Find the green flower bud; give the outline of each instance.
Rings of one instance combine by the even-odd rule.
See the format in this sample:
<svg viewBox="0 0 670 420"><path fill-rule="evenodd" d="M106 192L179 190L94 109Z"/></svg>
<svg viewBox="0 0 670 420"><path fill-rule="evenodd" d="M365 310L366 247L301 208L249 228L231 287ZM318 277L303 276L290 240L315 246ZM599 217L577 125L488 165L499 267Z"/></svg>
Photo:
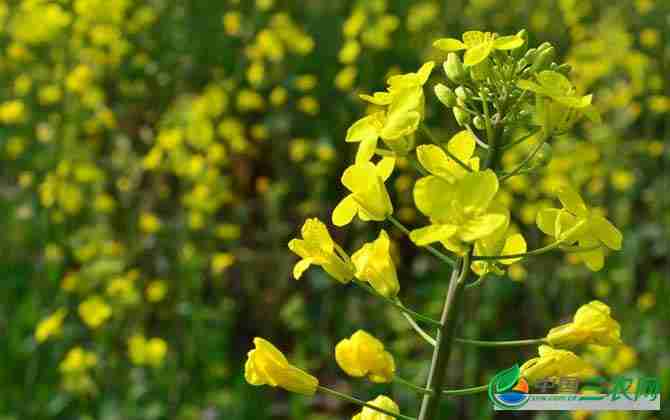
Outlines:
<svg viewBox="0 0 670 420"><path fill-rule="evenodd" d="M545 42L538 46L537 49L538 54L547 49L548 49L552 47L551 43L547 42Z"/></svg>
<svg viewBox="0 0 670 420"><path fill-rule="evenodd" d="M475 116L473 120L473 125L479 130L484 130L485 128L485 119L480 116Z"/></svg>
<svg viewBox="0 0 670 420"><path fill-rule="evenodd" d="M555 49L553 46L549 46L549 47L538 53L531 67L531 72L537 72L547 67L555 57Z"/></svg>
<svg viewBox="0 0 670 420"><path fill-rule="evenodd" d="M443 66L446 74L449 79L453 82L458 84L466 80L467 74L463 66L462 62L457 54L452 52L448 54L447 59Z"/></svg>
<svg viewBox="0 0 670 420"><path fill-rule="evenodd" d="M572 69L571 65L565 63L558 66L556 71L557 71L568 77Z"/></svg>
<svg viewBox="0 0 670 420"><path fill-rule="evenodd" d="M464 101L468 101L472 98L472 94L471 90L466 87L462 86L458 86L455 90L455 92L456 96Z"/></svg>
<svg viewBox="0 0 670 420"><path fill-rule="evenodd" d="M470 114L468 113L463 109L458 107L454 107L453 109L453 113L456 120L459 125L460 126L464 126L470 122L471 118Z"/></svg>
<svg viewBox="0 0 670 420"><path fill-rule="evenodd" d="M443 104L448 107L452 107L456 105L456 96L452 90L448 87L441 83L434 86L434 92L439 101Z"/></svg>
<svg viewBox="0 0 670 420"><path fill-rule="evenodd" d="M536 48L531 48L525 53L523 57L528 63L532 63L537 55L538 52Z"/></svg>

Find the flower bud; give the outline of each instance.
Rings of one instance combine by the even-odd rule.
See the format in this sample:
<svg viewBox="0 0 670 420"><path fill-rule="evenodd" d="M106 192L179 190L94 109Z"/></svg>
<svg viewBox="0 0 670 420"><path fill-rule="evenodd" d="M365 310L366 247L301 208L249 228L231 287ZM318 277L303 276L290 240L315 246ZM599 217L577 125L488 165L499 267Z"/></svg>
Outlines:
<svg viewBox="0 0 670 420"><path fill-rule="evenodd" d="M434 86L434 92L439 101L443 104L448 107L452 107L456 105L456 96L452 90L448 87L441 83Z"/></svg>
<svg viewBox="0 0 670 420"><path fill-rule="evenodd" d="M567 77L568 77L572 69L571 65L565 63L560 65L559 65L556 70L556 71L561 73Z"/></svg>
<svg viewBox="0 0 670 420"><path fill-rule="evenodd" d="M534 60L538 52L536 48L531 48L525 53L523 57L527 62L532 63Z"/></svg>
<svg viewBox="0 0 670 420"><path fill-rule="evenodd" d="M469 123L471 118L469 114L463 109L458 107L454 107L453 109L453 113L456 120L459 125L460 126L464 126Z"/></svg>
<svg viewBox="0 0 670 420"><path fill-rule="evenodd" d="M452 82L456 83L460 83L466 80L467 75L462 62L457 54L452 52L448 54L447 59L443 66L445 72L447 76Z"/></svg>
<svg viewBox="0 0 670 420"><path fill-rule="evenodd" d="M535 59L531 68L531 72L536 72L541 70L549 65L555 56L555 48L552 46L550 46L539 52Z"/></svg>
<svg viewBox="0 0 670 420"><path fill-rule="evenodd" d="M473 120L473 125L479 130L484 130L485 128L485 123L484 118L483 118L480 116L475 116Z"/></svg>
<svg viewBox="0 0 670 420"><path fill-rule="evenodd" d="M462 86L458 86L455 90L455 95L456 93L457 98L464 100L462 101L467 101L471 99L472 98L472 94L471 90L466 87Z"/></svg>

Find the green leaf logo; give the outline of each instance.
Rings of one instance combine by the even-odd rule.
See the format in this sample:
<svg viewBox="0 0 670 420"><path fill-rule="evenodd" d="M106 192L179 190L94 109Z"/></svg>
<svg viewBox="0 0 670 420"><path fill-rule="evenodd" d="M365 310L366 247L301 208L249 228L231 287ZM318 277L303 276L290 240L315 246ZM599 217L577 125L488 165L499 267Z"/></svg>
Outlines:
<svg viewBox="0 0 670 420"><path fill-rule="evenodd" d="M520 376L520 370L518 365L514 365L514 366L508 369L504 370L500 372L493 378L493 382L495 393L503 393L507 391L512 389L516 384Z"/></svg>

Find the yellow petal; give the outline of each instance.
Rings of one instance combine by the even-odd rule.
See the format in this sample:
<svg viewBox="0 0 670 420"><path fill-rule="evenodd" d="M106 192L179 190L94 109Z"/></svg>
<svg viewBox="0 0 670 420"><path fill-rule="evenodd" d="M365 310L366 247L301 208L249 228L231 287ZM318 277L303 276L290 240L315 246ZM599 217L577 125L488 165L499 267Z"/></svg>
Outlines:
<svg viewBox="0 0 670 420"><path fill-rule="evenodd" d="M359 207L357 203L351 194L350 194L341 201L336 207L333 211L331 218L334 225L339 226L344 226L350 223L358 211Z"/></svg>
<svg viewBox="0 0 670 420"><path fill-rule="evenodd" d="M479 44L484 42L486 38L484 33L480 31L467 31L463 33L462 38L465 44L469 49Z"/></svg>
<svg viewBox="0 0 670 420"><path fill-rule="evenodd" d="M518 36L514 35L506 36L499 37L494 40L494 48L501 50L508 50L515 49L520 47L525 43L524 39Z"/></svg>
<svg viewBox="0 0 670 420"><path fill-rule="evenodd" d="M432 61L427 61L429 62L424 63L417 72L418 79L421 85L424 85L430 76L431 73L435 65L436 64Z"/></svg>
<svg viewBox="0 0 670 420"><path fill-rule="evenodd" d="M493 233L497 229L506 223L507 219L505 215L497 213L490 213L473 218L465 223L461 228L459 235L462 240L466 242L471 242L489 235Z"/></svg>
<svg viewBox="0 0 670 420"><path fill-rule="evenodd" d="M341 178L341 183L351 191L363 191L368 190L375 181L373 174L376 174L376 167L370 162L365 162L361 163L357 163L348 167L344 172Z"/></svg>
<svg viewBox="0 0 670 420"><path fill-rule="evenodd" d="M615 226L602 216L593 216L590 220L590 229L594 236L601 241L608 247L615 250L621 250L623 237L620 231Z"/></svg>
<svg viewBox="0 0 670 420"><path fill-rule="evenodd" d="M311 264L313 260L310 258L305 258L296 263L293 270L293 275L296 280L301 278L302 274L308 269Z"/></svg>
<svg viewBox="0 0 670 420"><path fill-rule="evenodd" d="M436 40L433 44L433 47L437 48L446 52L450 52L455 51L466 49L468 47L464 43L459 40L451 38L444 38Z"/></svg>
<svg viewBox="0 0 670 420"><path fill-rule="evenodd" d="M410 238L417 246L425 246L435 242L446 240L452 236L458 231L458 227L454 225L449 225L444 224L440 225L431 225L410 231Z"/></svg>
<svg viewBox="0 0 670 420"><path fill-rule="evenodd" d="M440 219L448 217L452 200L454 200L456 192L456 186L447 182L440 178L433 176L429 176L420 179L416 182L413 191L414 200L417 207L423 214Z"/></svg>
<svg viewBox="0 0 670 420"><path fill-rule="evenodd" d="M360 142L368 140L368 141L377 140L381 126L379 122L379 117L375 114L360 119L350 126L347 132L345 140L347 142Z"/></svg>
<svg viewBox="0 0 670 420"><path fill-rule="evenodd" d="M448 161L448 157L444 150L440 147L435 145L421 145L416 148L417 157L421 165L430 173L437 176L440 176L450 181L453 180L453 175L447 170L446 166Z"/></svg>
<svg viewBox="0 0 670 420"><path fill-rule="evenodd" d="M464 65L469 66L473 66L481 62L487 58L490 54L493 48L493 42L487 41L470 48L469 47L464 56Z"/></svg>
<svg viewBox="0 0 670 420"><path fill-rule="evenodd" d="M359 95L360 98L365 101L376 105L383 106L389 105L392 101L392 96L387 92L375 92L372 96L364 94Z"/></svg>
<svg viewBox="0 0 670 420"><path fill-rule="evenodd" d="M546 208L540 210L537 214L536 219L536 223L539 229L546 234L553 237L557 237L556 226L556 221L560 211L559 209L551 208Z"/></svg>
<svg viewBox="0 0 670 420"><path fill-rule="evenodd" d="M404 113L394 113L389 115L379 135L384 139L391 139L391 140L408 135L416 131L421 120L421 114L416 111L411 111Z"/></svg>
<svg viewBox="0 0 670 420"><path fill-rule="evenodd" d="M475 140L472 134L467 130L462 130L451 138L447 146L449 152L463 162L467 162L473 156L476 146Z"/></svg>
<svg viewBox="0 0 670 420"><path fill-rule="evenodd" d="M567 77L560 73L554 71L546 70L539 73L537 77L539 82L544 88L553 93L557 95L564 95L572 91L573 87L572 84Z"/></svg>
<svg viewBox="0 0 670 420"><path fill-rule="evenodd" d="M499 182L494 172L489 169L481 172L473 172L466 175L457 183L457 187L459 204L463 207L465 211L482 210L486 210L497 192L499 187Z"/></svg>
<svg viewBox="0 0 670 420"><path fill-rule="evenodd" d="M391 175L395 165L396 159L392 157L383 157L375 166L377 175L385 182Z"/></svg>
<svg viewBox="0 0 670 420"><path fill-rule="evenodd" d="M502 250L501 255L508 255L525 253L527 250L527 246L526 242L524 238L521 234L517 233L511 235L506 238L504 246ZM521 260L523 258L517 258L513 259L508 259L500 260L501 264L510 265Z"/></svg>
<svg viewBox="0 0 670 420"><path fill-rule="evenodd" d="M592 251L582 252L578 254L582 260L591 271L600 271L604 266L604 253L601 247ZM597 242L593 240L585 240L580 242L580 246L585 247L589 247L597 245Z"/></svg>
<svg viewBox="0 0 670 420"><path fill-rule="evenodd" d="M368 138L360 143L355 158L355 163L358 164L367 162L371 160L376 150L377 146L377 138Z"/></svg>
<svg viewBox="0 0 670 420"><path fill-rule="evenodd" d="M566 185L560 188L557 193L559 199L565 208L573 214L581 217L587 215L587 208L583 200L577 191L571 187Z"/></svg>

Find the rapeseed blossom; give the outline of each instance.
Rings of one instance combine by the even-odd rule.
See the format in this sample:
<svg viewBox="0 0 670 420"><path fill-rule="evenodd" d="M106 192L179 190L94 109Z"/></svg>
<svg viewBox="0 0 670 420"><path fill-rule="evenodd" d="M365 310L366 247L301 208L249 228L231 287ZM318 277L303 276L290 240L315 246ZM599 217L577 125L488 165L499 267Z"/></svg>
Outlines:
<svg viewBox="0 0 670 420"><path fill-rule="evenodd" d="M459 253L465 251L465 243L470 243L490 235L506 223L508 219L507 215L496 212L492 205L493 200L498 190L499 184L496 175L491 170L467 173L457 181L452 183L433 175L422 178L416 182L414 189L414 198L417 208L430 219L431 225L411 231L410 236L413 242L420 246L424 246L436 242L441 242L446 248Z"/></svg>
<svg viewBox="0 0 670 420"><path fill-rule="evenodd" d="M478 256L488 256L521 254L527 252L527 245L523 235L514 231L510 226L510 221L509 210L502 207L496 210L501 214L505 216L505 223L499 227L491 234L476 241L474 246L473 255ZM509 265L516 263L523 258L516 258L502 259L494 261L485 261L487 260L474 261L471 265L472 271L481 276L491 272L501 275L505 272L499 268L498 264Z"/></svg>
<svg viewBox="0 0 670 420"><path fill-rule="evenodd" d="M36 340L40 343L60 334L62 330L62 325L63 321L67 315L67 308L60 308L37 324L34 335Z"/></svg>
<svg viewBox="0 0 670 420"><path fill-rule="evenodd" d="M593 271L599 271L604 266L604 251L602 246L615 250L621 249L623 237L620 231L608 220L593 210L588 208L577 191L568 186L562 186L556 194L563 205L563 209L546 208L538 212L536 221L538 226L543 232L568 245L577 242L582 248L596 248L580 252L575 256L580 259Z"/></svg>
<svg viewBox="0 0 670 420"><path fill-rule="evenodd" d="M545 345L541 345L538 350L540 356L529 360L520 367L521 375L527 379L531 384L539 380L555 376L564 377L571 376L575 376L579 377L586 376L593 372L592 367L586 362L572 352L567 350L554 349L550 346Z"/></svg>
<svg viewBox="0 0 670 420"><path fill-rule="evenodd" d="M579 345L589 344L605 346L622 345L620 334L621 328L618 322L611 317L611 308L602 302L596 300L580 307L576 312L574 316L573 322L568 323L551 329L547 335L546 339L552 347L573 347Z"/></svg>
<svg viewBox="0 0 670 420"><path fill-rule="evenodd" d="M416 148L417 158L426 171L432 175L443 179L449 182L453 182L461 178L466 175L468 171L453 159L440 147L436 145L421 145ZM479 171L479 158L474 156L476 145L473 135L468 130L463 130L453 136L447 144L447 149L451 155L463 163L473 171Z"/></svg>
<svg viewBox="0 0 670 420"><path fill-rule="evenodd" d="M353 279L355 268L350 258L338 244L334 242L325 225L321 221L316 218L306 219L301 231L303 239L292 239L288 245L289 249L298 255L302 258L294 267L293 272L293 276L298 280L311 264L320 265L325 271L341 283L347 283Z"/></svg>
<svg viewBox="0 0 670 420"><path fill-rule="evenodd" d="M318 385L318 380L314 377L290 364L282 353L273 345L269 342L257 336L254 340L255 348L248 352L248 358L245 364L245 378L248 383L252 385L269 385L275 387L280 387L292 392L308 395L313 395Z"/></svg>
<svg viewBox="0 0 670 420"><path fill-rule="evenodd" d="M78 311L79 315L86 325L93 329L96 329L105 323L112 315L112 309L100 296L92 296L79 304Z"/></svg>
<svg viewBox="0 0 670 420"><path fill-rule="evenodd" d="M512 50L520 47L526 42L520 35L512 35L499 37L495 34L489 32L473 31L466 31L462 37L462 41L452 38L445 38L435 41L433 45L437 48L446 52L450 52L462 50L466 50L464 57L464 65L473 66L483 61L495 50Z"/></svg>
<svg viewBox="0 0 670 420"><path fill-rule="evenodd" d="M359 280L368 282L377 292L386 297L395 297L399 291L399 283L397 277L396 269L390 254L390 240L386 231L381 230L378 237L375 241L364 244L359 250L352 255L352 261L356 269L355 275Z"/></svg>
<svg viewBox="0 0 670 420"><path fill-rule="evenodd" d="M363 221L375 220L379 221L384 220L393 213L393 207L384 183L392 173L395 163L395 158L384 158L375 165L369 162L356 163L345 170L341 179L342 184L352 192L333 209L332 220L336 226L348 225L356 214Z"/></svg>
<svg viewBox="0 0 670 420"><path fill-rule="evenodd" d="M361 411L353 416L351 420L395 420L395 417L380 412L368 407L363 407ZM399 406L391 399L384 395L380 395L372 400L368 401L369 404L389 412L399 414Z"/></svg>
<svg viewBox="0 0 670 420"><path fill-rule="evenodd" d="M338 364L348 375L355 377L362 377L367 376L371 381L379 383L390 382L393 378L395 371L395 363L392 355L385 350L382 342L368 333L362 330L358 330L350 337L342 340L335 346L335 357Z"/></svg>

